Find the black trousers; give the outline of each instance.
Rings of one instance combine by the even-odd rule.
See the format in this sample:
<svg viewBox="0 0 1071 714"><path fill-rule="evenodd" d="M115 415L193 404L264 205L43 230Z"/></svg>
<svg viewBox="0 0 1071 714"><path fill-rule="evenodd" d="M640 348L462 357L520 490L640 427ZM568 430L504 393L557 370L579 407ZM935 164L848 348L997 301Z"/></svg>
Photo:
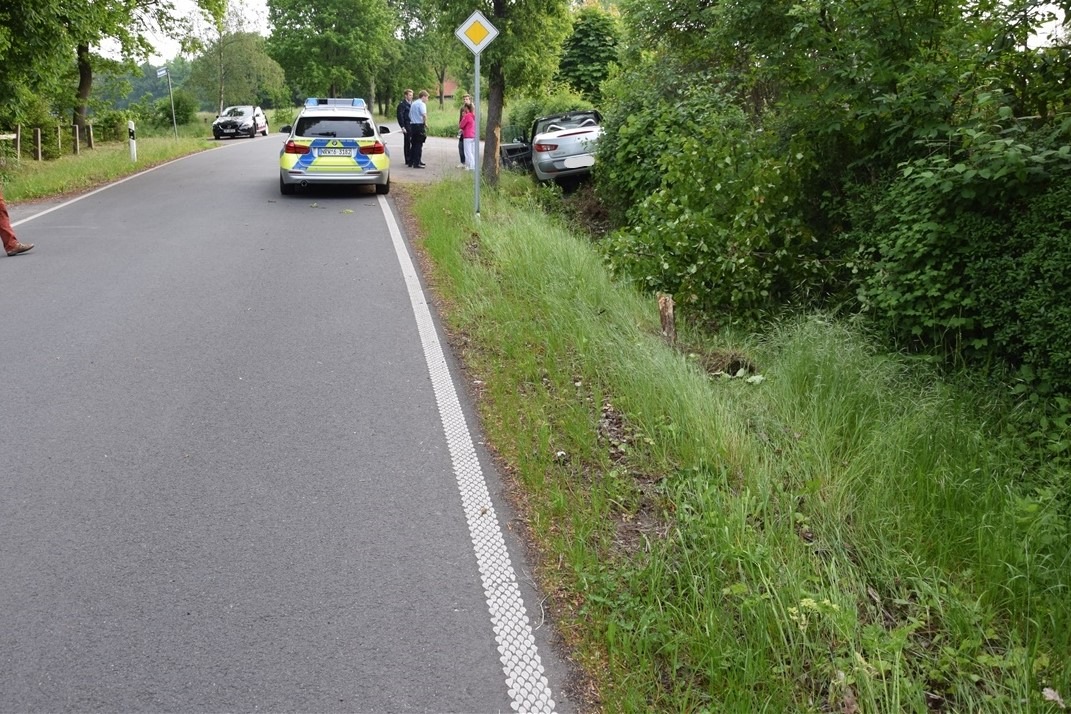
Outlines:
<svg viewBox="0 0 1071 714"><path fill-rule="evenodd" d="M410 166L419 166L422 162L422 150L427 137L426 132L426 126L423 124L410 124L409 129L411 136Z"/></svg>
<svg viewBox="0 0 1071 714"><path fill-rule="evenodd" d="M460 161L463 165L465 162L464 141L463 137L459 137L458 142L458 146Z"/></svg>
<svg viewBox="0 0 1071 714"><path fill-rule="evenodd" d="M403 155L407 166L411 165L411 152L412 144L411 129L407 127L403 131Z"/></svg>

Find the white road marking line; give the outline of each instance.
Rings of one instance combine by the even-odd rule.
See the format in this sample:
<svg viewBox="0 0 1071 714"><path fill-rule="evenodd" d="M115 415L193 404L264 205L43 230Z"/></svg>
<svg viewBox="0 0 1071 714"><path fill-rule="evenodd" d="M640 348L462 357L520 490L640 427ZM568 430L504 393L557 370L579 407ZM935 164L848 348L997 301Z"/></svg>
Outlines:
<svg viewBox="0 0 1071 714"><path fill-rule="evenodd" d="M516 576L460 404L415 268L386 198L378 196L407 286L446 438L472 541L513 709L520 712L554 712L555 704L539 656Z"/></svg>

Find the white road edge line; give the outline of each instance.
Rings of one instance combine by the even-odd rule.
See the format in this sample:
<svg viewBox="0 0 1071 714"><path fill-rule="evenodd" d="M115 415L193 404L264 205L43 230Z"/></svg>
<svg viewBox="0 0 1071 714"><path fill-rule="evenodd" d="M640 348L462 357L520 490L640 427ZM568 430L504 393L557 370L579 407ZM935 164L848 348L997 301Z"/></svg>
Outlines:
<svg viewBox="0 0 1071 714"><path fill-rule="evenodd" d="M512 707L517 712L554 712L555 703L542 666L517 579L460 404L418 275L387 200L379 195L378 200L387 223L408 290L455 473L505 676Z"/></svg>

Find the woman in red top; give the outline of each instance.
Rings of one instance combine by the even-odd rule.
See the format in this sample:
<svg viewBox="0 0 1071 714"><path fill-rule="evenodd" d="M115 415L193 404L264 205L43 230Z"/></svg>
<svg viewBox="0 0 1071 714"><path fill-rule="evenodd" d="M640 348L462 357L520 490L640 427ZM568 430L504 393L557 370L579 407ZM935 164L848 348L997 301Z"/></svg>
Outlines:
<svg viewBox="0 0 1071 714"><path fill-rule="evenodd" d="M464 147L465 161L464 165L466 170L475 170L475 152L476 130L474 110L472 105L467 104L463 106L459 127L463 141Z"/></svg>

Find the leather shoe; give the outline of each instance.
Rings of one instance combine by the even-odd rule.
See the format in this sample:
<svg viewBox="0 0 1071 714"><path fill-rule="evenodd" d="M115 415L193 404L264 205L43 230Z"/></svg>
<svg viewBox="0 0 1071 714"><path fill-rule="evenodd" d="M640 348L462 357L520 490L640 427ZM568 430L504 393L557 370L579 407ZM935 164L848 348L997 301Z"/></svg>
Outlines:
<svg viewBox="0 0 1071 714"><path fill-rule="evenodd" d="M7 251L7 256L14 256L31 250L34 246L33 244L29 244L18 242L16 242L15 246Z"/></svg>

